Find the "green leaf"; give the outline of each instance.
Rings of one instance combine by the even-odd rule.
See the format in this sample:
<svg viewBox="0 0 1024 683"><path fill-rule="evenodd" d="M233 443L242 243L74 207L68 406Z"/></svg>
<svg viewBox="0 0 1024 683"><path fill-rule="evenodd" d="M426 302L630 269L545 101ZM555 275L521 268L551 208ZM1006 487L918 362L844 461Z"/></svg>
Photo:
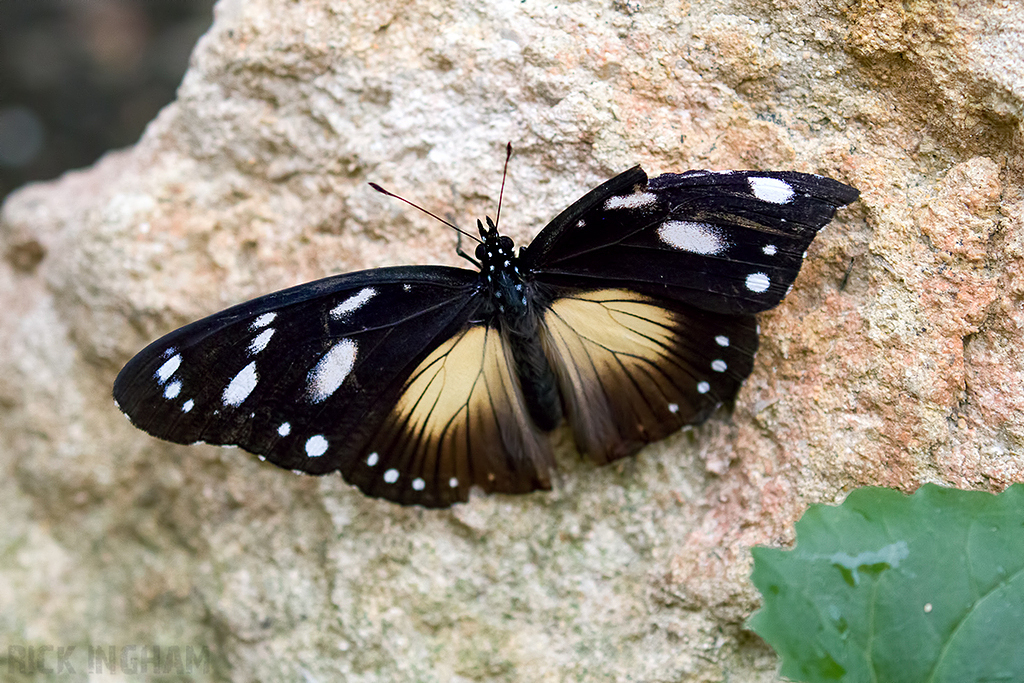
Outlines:
<svg viewBox="0 0 1024 683"><path fill-rule="evenodd" d="M1024 485L1014 485L999 495L943 488L926 483L912 497L884 488L858 488L839 507L813 505L796 525L797 545L792 551L755 547L752 579L765 603L747 624L776 650L782 660L781 675L810 683L830 681L899 683L910 682L946 683L1024 681Z"/></svg>

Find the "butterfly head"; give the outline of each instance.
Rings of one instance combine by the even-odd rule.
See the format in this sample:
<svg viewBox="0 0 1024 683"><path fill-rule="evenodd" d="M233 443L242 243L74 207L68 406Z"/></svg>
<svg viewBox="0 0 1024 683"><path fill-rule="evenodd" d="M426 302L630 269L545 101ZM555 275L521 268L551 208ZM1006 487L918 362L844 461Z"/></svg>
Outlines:
<svg viewBox="0 0 1024 683"><path fill-rule="evenodd" d="M525 315L527 308L527 294L526 285L519 267L518 259L514 253L514 243L511 238L499 234L496 225L487 217L487 228L478 219L478 229L483 240L476 248L475 254L481 265L482 278L490 292L492 302L499 313L515 316Z"/></svg>

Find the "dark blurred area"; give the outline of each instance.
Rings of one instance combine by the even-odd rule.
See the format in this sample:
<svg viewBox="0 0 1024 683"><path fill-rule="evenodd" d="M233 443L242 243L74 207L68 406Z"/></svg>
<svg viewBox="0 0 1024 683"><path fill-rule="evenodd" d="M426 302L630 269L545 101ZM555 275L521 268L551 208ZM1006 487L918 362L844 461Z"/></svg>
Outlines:
<svg viewBox="0 0 1024 683"><path fill-rule="evenodd" d="M55 178L66 170L88 166L108 150L131 146L162 107L172 101L196 41L211 24L214 0L0 0L0 202L13 190L29 181Z"/></svg>

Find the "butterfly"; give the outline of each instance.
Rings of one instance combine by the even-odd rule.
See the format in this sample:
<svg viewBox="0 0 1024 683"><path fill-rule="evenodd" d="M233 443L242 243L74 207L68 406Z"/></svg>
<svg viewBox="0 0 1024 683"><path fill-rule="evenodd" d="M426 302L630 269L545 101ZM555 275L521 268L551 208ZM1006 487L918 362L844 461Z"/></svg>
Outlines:
<svg viewBox="0 0 1024 683"><path fill-rule="evenodd" d="M840 208L858 199L857 189L825 177L794 172L692 171L649 178L638 165L601 184L556 216L529 245L518 250L489 217L481 224L474 258L458 249L477 269L436 266L389 267L337 275L259 297L180 328L147 346L124 366L112 387L116 404L140 430L170 442L236 445L280 467L317 475L336 471L366 494L403 504L437 508L468 500L471 489L515 494L550 488L555 467L549 433L567 421L579 450L600 465L627 456L683 427L704 421L722 404L732 401L752 368L759 334L754 314L776 306L789 291L812 240Z"/></svg>

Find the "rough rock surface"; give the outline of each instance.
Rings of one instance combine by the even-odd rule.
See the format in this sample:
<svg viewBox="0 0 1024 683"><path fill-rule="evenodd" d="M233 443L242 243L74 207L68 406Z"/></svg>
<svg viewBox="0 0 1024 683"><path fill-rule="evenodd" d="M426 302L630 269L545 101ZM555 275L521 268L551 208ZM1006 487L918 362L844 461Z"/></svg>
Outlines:
<svg viewBox="0 0 1024 683"><path fill-rule="evenodd" d="M874 483L909 490L926 481L995 491L1024 478L1024 157L1024 8L1013 2L863 0L613 1L563 3L223 0L178 95L134 147L54 182L25 188L4 204L0 227L0 620L7 670L18 672L28 648L78 648L66 660L80 675L96 669L89 646L152 657L151 646L209 649L194 679L243 681L766 681L775 679L775 656L741 625L759 601L748 580L750 545L789 541L793 522L810 503L839 500L853 487ZM553 493L477 499L447 512L407 509L363 497L337 477L296 477L236 450L165 445L133 429L109 400L118 367L147 342L179 325L249 297L335 272L393 264L458 262L449 231L367 187L371 179L464 223L494 210L507 140L515 143L502 226L521 243L585 189L639 161L651 174L690 168L783 168L823 173L858 186L863 196L817 239L791 297L762 318L762 351L733 413L652 446L633 459L599 470L563 450L561 482ZM170 681L182 663L164 656Z"/></svg>

